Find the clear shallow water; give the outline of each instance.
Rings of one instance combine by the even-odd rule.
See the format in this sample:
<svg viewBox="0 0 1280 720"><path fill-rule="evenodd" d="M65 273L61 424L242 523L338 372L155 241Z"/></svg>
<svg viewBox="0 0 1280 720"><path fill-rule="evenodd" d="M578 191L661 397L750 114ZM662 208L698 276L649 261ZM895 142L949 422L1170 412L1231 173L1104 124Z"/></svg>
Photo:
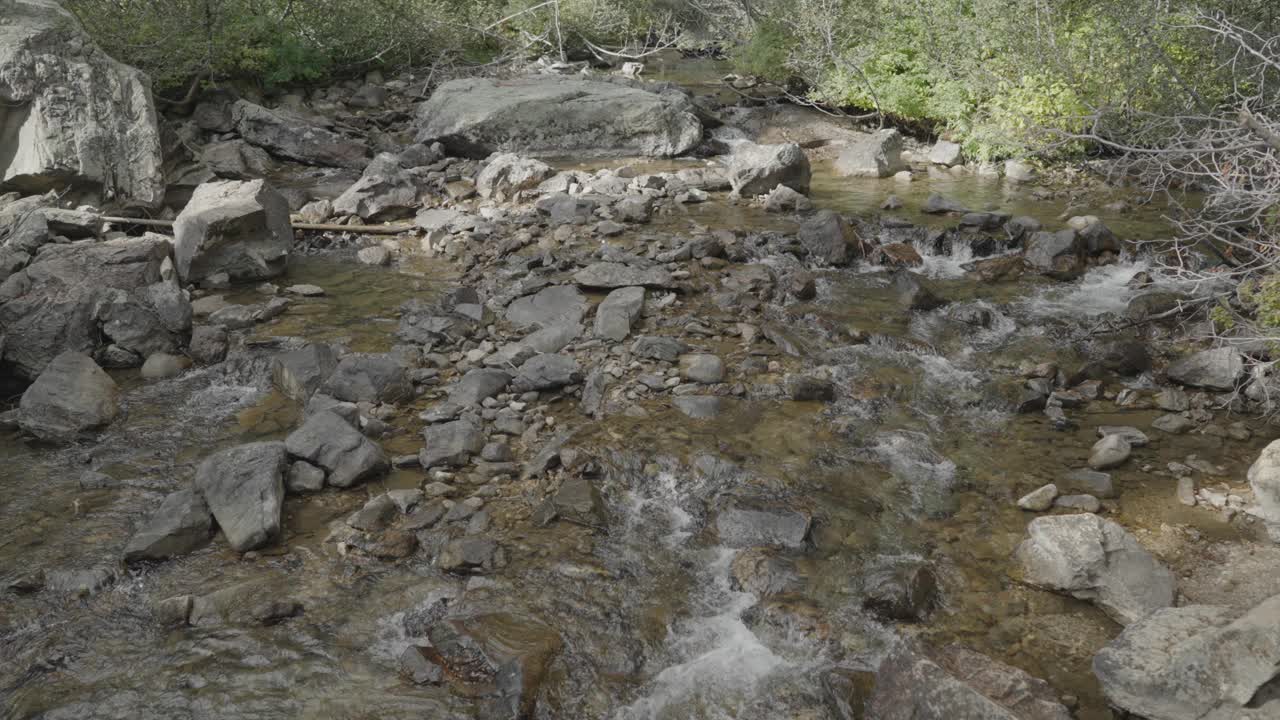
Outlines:
<svg viewBox="0 0 1280 720"><path fill-rule="evenodd" d="M603 484L611 515L607 532L563 524L530 529L525 489L488 505L512 559L489 588L442 576L422 556L390 565L344 555L325 541L329 521L343 517L384 487L417 486L422 475L399 471L381 485L287 501L284 541L258 558L240 559L218 541L189 557L144 570L123 572L115 561L134 526L168 491L188 483L199 460L221 445L283 436L299 413L264 381L269 347L238 364L148 385L122 372L129 413L94 446L51 451L0 436L0 574L7 582L30 568L113 572L116 583L88 599L54 593L0 598L0 703L8 717L476 717L476 706L442 688L415 688L398 677L395 656L409 642L405 619L445 602L551 625L565 640L542 707L543 716L616 719L825 717L818 675L830 664L873 669L893 631L918 633L937 643L959 641L1044 677L1081 701L1080 718L1109 718L1089 675L1088 657L1119 630L1091 606L1024 588L1010 578L1009 556L1028 522L1012 501L1066 469L1082 466L1098 424L1148 425L1155 413L1098 408L1072 412L1080 428L1059 433L1037 416L1009 417L989 390L1024 362L1077 362L1083 353L1082 327L1126 305L1141 259L1095 269L1073 285L1032 278L992 287L959 276L959 258L929 256L922 271L953 305L913 317L898 310L885 273L875 268L823 273L816 302L790 305L780 322L815 351L803 361L779 357L786 371L825 374L839 386L839 400L830 406L767 399L780 374L747 378L762 390L710 420L691 420L662 400L641 400L647 417L614 416L599 424L582 423L571 406L553 409L558 420L581 425L580 446L607 461ZM449 281L438 269L407 275L325 258L301 258L278 284L315 283L329 290L325 298L300 301L254 336L342 341L357 350L384 351L394 344L395 310L404 300L431 294ZM732 558L711 529L715 506L724 493L769 497L813 513L812 549L788 554L804 584L795 596L762 599L733 587ZM269 627L161 629L150 615L150 603L178 593L207 592L244 582L305 604L304 616ZM861 579L871 565L903 556L930 560L941 579L943 605L922 625L893 629L861 609ZM1214 514L1177 505L1169 478L1150 475L1134 462L1114 474L1122 495L1112 516L1128 527L1162 537L1166 525L1187 525L1211 537L1232 538L1240 532ZM695 228L794 229L795 220L717 200L659 220L643 232L686 231ZM1225 465L1236 479L1267 437L1244 446L1201 435L1156 440L1140 457L1156 467L1194 452ZM814 190L819 205L862 213L892 191L920 203L932 181L914 182L908 192L880 181L839 181L819 173ZM947 192L966 202L1034 215L1054 227L1063 208L972 179L951 182ZM414 417L422 401L394 420L408 431L386 443L389 453L416 451ZM1106 219L1118 232L1152 236L1163 231L1153 220L1128 215ZM121 481L115 489L84 491L76 481L91 466ZM823 329L834 325L873 335L867 343L843 344ZM715 347L733 368L747 359L748 350L727 341ZM992 315L986 328L965 323L957 311L977 308ZM689 315L720 319L725 313L691 297ZM708 474L698 460L709 455L738 468ZM258 303L263 297L247 287L227 299Z"/></svg>

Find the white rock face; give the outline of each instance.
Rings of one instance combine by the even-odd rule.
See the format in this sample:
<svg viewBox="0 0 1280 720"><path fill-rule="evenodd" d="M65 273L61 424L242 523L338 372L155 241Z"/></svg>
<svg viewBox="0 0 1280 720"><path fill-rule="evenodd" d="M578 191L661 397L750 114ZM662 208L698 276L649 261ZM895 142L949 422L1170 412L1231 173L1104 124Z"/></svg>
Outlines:
<svg viewBox="0 0 1280 720"><path fill-rule="evenodd" d="M1249 470L1247 475L1257 503L1255 514L1269 523L1280 524L1280 439L1267 446Z"/></svg>
<svg viewBox="0 0 1280 720"><path fill-rule="evenodd" d="M1090 514L1038 517L1028 525L1028 538L1016 550L1015 557L1021 566L1024 580L1030 584L1092 602L1118 622L1127 625L1159 609L1171 606L1174 602L1175 582L1173 573L1142 547L1133 536L1117 524Z"/></svg>
<svg viewBox="0 0 1280 720"><path fill-rule="evenodd" d="M101 203L148 207L159 206L164 194L161 144L148 76L109 57L87 37L74 17L53 0L0 0L0 186L33 193L71 186L97 196Z"/></svg>

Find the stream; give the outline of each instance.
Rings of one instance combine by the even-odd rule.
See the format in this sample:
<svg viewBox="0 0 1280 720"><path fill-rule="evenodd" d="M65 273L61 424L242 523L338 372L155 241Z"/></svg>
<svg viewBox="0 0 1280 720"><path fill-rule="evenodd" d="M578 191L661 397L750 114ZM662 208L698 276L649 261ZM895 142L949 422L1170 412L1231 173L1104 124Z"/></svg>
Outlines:
<svg viewBox="0 0 1280 720"><path fill-rule="evenodd" d="M960 267L973 258L918 246L925 263L914 270L951 303L929 312L904 313L896 303L891 270L872 266L818 272L816 299L790 302L772 320L802 355L765 352L721 331L685 339L724 358L734 377L748 362L760 370L748 383L776 386L786 370L822 371L839 389L834 402L792 401L761 390L716 398L710 411L689 412L664 393L635 393L631 410L594 421L578 412L576 398L550 393L538 401L595 464L607 523L531 522L538 487L518 481L485 502L490 532L501 539L506 564L494 573L461 578L439 571L425 549L392 563L365 557L329 540L331 527L384 490L420 488L428 481L419 468L401 468L366 486L287 498L280 541L243 556L218 539L184 558L125 568L120 549L166 492L189 486L197 464L214 450L247 442L282 439L300 423L302 409L271 386L270 357L305 341L340 343L356 352L390 352L403 302L433 299L457 284L458 270L445 258L418 257L389 268L362 266L342 252L294 257L279 286L310 282L326 289L323 297L296 299L284 315L255 327L227 361L166 380L144 381L135 370L111 371L124 393L125 413L93 444L51 449L0 430L0 577L7 587L43 570L44 592L0 591L0 707L3 718L488 718L499 713L447 685L415 685L399 674L399 657L435 616L461 606L483 626L475 633L507 648L558 647L542 668L536 717L622 720L835 718L828 691L833 674L874 670L895 636L914 635L939 646L957 642L1046 680L1081 720L1111 719L1088 663L1121 628L1091 604L1028 587L1015 580L1011 556L1032 517L1014 504L1020 496L1085 463L1100 424L1149 427L1158 410L1121 408L1106 398L1067 411L1074 425L1060 430L1039 413L1012 415L997 388L1039 362L1080 367L1097 348L1089 331L1139 293L1129 282L1150 263L1131 255L1066 284L1028 274L1015 282L982 283ZM1244 443L1207 435L1158 436L1112 475L1120 496L1105 500L1105 515L1144 539L1187 583L1189 599L1213 598L1203 549L1242 547L1255 533L1221 514L1180 504L1165 465L1194 454L1222 467L1222 480L1238 481L1276 431L1250 422L1254 438ZM1033 198L1033 189L969 175L902 182L837 178L821 160L814 165L814 205L852 215L872 215L889 193L905 202L895 215L926 226L950 222L917 212L930 193L1060 226L1068 201ZM292 599L306 609L281 622L166 627L153 619L157 600L244 585L254 597ZM717 195L608 241L622 248L661 236L796 230L797 220ZM764 498L812 518L803 546L764 551L727 546L716 530L717 509L740 498ZM928 599L919 618L891 620L868 603L884 580L923 567ZM440 402L430 391L403 405L382 445L389 456L418 453L422 413ZM1088 207L1123 239L1149 239L1168 233L1155 204L1115 214ZM696 294L682 299L678 316L721 328L734 326L734 312ZM639 172L673 171L706 161L558 163L562 169L630 165ZM108 487L81 487L87 469L114 479ZM255 287L225 292L231 302L257 302ZM1152 376L1130 379L1135 389L1155 388ZM764 262L783 268L798 261L779 255Z"/></svg>

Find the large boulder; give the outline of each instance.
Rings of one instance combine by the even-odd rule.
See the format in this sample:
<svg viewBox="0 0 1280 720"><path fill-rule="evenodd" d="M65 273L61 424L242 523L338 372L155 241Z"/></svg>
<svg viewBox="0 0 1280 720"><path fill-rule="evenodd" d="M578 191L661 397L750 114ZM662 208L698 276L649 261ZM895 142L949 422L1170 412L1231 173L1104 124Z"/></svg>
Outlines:
<svg viewBox="0 0 1280 720"><path fill-rule="evenodd" d="M1040 231L1032 234L1026 243L1025 258L1030 266L1041 273L1062 278L1071 278L1083 271L1085 250L1083 243L1075 230L1065 229L1057 232Z"/></svg>
<svg viewBox="0 0 1280 720"><path fill-rule="evenodd" d="M284 481L289 459L283 442L262 442L243 445L220 451L206 458L197 469L194 486L204 499L231 546L236 551L243 552L264 546L280 533L282 506L285 492Z"/></svg>
<svg viewBox="0 0 1280 720"><path fill-rule="evenodd" d="M23 394L19 404L18 423L23 430L43 440L54 442L65 442L73 440L82 432L107 425L114 420L119 411L119 393L116 384L90 357L78 352L68 351L56 357Z"/></svg>
<svg viewBox="0 0 1280 720"><path fill-rule="evenodd" d="M880 720L1070 720L1071 714L1057 699L1053 689L1044 681L978 653L955 645L932 653L913 641L900 639L882 662L876 674L875 688L865 706L865 717Z"/></svg>
<svg viewBox="0 0 1280 720"><path fill-rule="evenodd" d="M278 157L308 164L362 170L368 163L369 149L365 143L343 136L308 119L284 110L271 110L240 99L231 108L232 124L244 139Z"/></svg>
<svg viewBox="0 0 1280 720"><path fill-rule="evenodd" d="M1023 579L1030 584L1092 602L1118 622L1127 625L1157 610L1172 606L1175 595L1175 578L1172 572L1142 547L1132 535L1114 522L1087 513L1035 518L1028 527L1028 538L1017 547L1015 556L1022 569Z"/></svg>
<svg viewBox="0 0 1280 720"><path fill-rule="evenodd" d="M810 187L811 171L809 161L800 146L794 143L775 145L759 145L752 143L743 143L735 147L729 161L728 174L733 191L740 196L751 197L768 194L779 186L785 186L800 193L807 193Z"/></svg>
<svg viewBox="0 0 1280 720"><path fill-rule="evenodd" d="M1278 717L1280 699L1276 695L1276 680L1280 675L1280 596L1274 596L1242 614L1223 607L1196 605L1160 610L1133 624L1094 657L1093 668L1104 694L1112 705L1147 720L1202 720L1206 718L1253 720ZM1264 687L1270 688L1271 696L1263 699Z"/></svg>
<svg viewBox="0 0 1280 720"><path fill-rule="evenodd" d="M335 412L323 411L311 415L303 425L288 436L285 442L285 447L291 456L302 459L327 471L327 484L333 487L346 488L381 474L389 468L389 461L380 447L363 435Z"/></svg>
<svg viewBox="0 0 1280 720"><path fill-rule="evenodd" d="M161 279L161 267L171 248L166 238L152 234L142 238L48 246L26 267L0 284L0 327L6 339L0 346L0 356L21 378L34 379L54 357L67 350L96 355L111 346L133 357L137 366L152 352L175 352L189 326L190 305L183 293Z"/></svg>
<svg viewBox="0 0 1280 720"><path fill-rule="evenodd" d="M269 278L283 273L293 242L288 205L283 197L262 179L248 182L224 181L203 184L196 189L190 201L175 222L175 260L178 273L184 282L198 282L216 273L225 273L235 280L249 280Z"/></svg>
<svg viewBox="0 0 1280 720"><path fill-rule="evenodd" d="M845 176L882 178L891 176L909 168L901 157L903 143L901 134L892 129L885 129L865 136L849 144L838 157L835 164L835 170L838 175Z"/></svg>
<svg viewBox="0 0 1280 720"><path fill-rule="evenodd" d="M419 142L439 141L453 154L482 158L496 152L509 152L541 157L566 155L578 157L677 156L694 148L702 139L703 127L685 95L670 92L660 94L627 84L554 76L537 76L504 80L488 78L454 80L441 85L418 110Z"/></svg>
<svg viewBox="0 0 1280 720"><path fill-rule="evenodd" d="M149 79L142 72L111 59L89 39L74 16L53 0L0 0L0 95L0 187L34 193L71 186L90 191L102 201L122 205L153 207L163 202L165 188L162 170L162 147Z"/></svg>
<svg viewBox="0 0 1280 720"><path fill-rule="evenodd" d="M1237 349L1227 346L1201 351L1180 359L1169 366L1166 373L1171 380L1185 386L1225 392L1233 390L1244 374L1244 358Z"/></svg>

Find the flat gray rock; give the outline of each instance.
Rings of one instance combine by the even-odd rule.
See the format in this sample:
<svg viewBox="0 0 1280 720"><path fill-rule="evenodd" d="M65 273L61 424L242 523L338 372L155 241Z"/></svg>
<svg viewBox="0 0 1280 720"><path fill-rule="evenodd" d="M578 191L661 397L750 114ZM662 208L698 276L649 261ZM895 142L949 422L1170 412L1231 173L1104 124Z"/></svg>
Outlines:
<svg viewBox="0 0 1280 720"><path fill-rule="evenodd" d="M165 497L160 506L137 531L124 550L125 563L162 560L188 553L207 543L213 531L213 522L210 510L201 496L193 490L187 489L172 493Z"/></svg>
<svg viewBox="0 0 1280 720"><path fill-rule="evenodd" d="M378 445L364 436L343 418L330 411L322 411L311 415L302 426L289 435L285 442L285 446L291 456L304 460L326 471L326 483L333 487L346 488L380 475L389 469L389 460Z"/></svg>
<svg viewBox="0 0 1280 720"><path fill-rule="evenodd" d="M288 465L288 457L284 442L263 442L243 445L220 451L206 458L197 469L195 487L205 500L232 549L243 552L264 546L279 534L281 513L284 496L284 478Z"/></svg>
<svg viewBox="0 0 1280 720"><path fill-rule="evenodd" d="M517 327L525 327L537 324L545 328L555 325L580 325L588 306L585 296L575 287L566 285L546 287L534 294L518 298L510 303L506 310L506 318L509 323Z"/></svg>

